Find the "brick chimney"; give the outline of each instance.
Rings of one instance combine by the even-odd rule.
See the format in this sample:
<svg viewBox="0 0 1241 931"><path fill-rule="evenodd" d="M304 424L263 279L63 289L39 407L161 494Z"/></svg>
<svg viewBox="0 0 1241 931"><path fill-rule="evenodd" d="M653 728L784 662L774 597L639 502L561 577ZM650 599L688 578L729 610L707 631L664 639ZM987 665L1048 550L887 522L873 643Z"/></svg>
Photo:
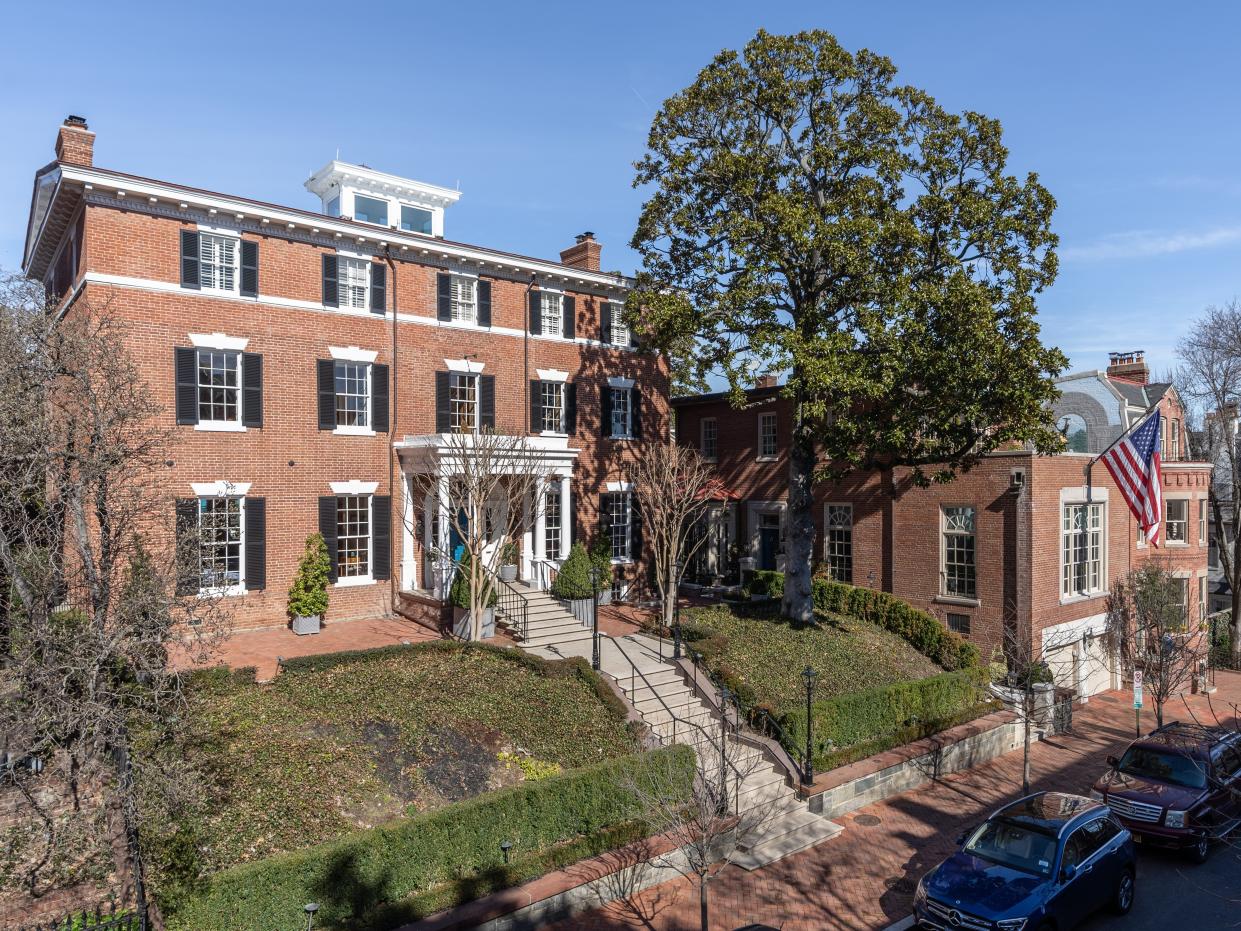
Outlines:
<svg viewBox="0 0 1241 931"><path fill-rule="evenodd" d="M86 120L81 116L70 115L64 121L58 132L55 148L56 159L59 163L90 168L93 164L93 148L95 133L89 130Z"/></svg>
<svg viewBox="0 0 1241 931"><path fill-rule="evenodd" d="M1109 363L1106 373L1108 377L1145 386L1149 381L1149 370L1144 360L1144 350L1125 352L1109 352Z"/></svg>
<svg viewBox="0 0 1241 931"><path fill-rule="evenodd" d="M593 232L588 231L575 236L575 245L559 253L563 264L589 271L601 271L601 246L595 239Z"/></svg>
<svg viewBox="0 0 1241 931"><path fill-rule="evenodd" d="M777 374L771 373L765 373L757 378L755 384L755 388L773 388L778 386L779 382L779 378Z"/></svg>

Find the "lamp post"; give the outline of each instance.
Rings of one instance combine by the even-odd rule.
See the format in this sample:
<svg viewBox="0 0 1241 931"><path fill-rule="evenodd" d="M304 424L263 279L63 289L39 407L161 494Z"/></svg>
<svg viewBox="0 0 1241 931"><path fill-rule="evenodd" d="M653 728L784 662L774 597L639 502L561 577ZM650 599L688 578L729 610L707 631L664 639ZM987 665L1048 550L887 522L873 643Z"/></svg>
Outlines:
<svg viewBox="0 0 1241 931"><path fill-rule="evenodd" d="M592 670L599 671L601 667L598 624L599 590L601 579L601 574L598 565L591 565L590 574L592 593Z"/></svg>
<svg viewBox="0 0 1241 931"><path fill-rule="evenodd" d="M732 693L726 685L721 685L720 690L721 728L720 753L720 781L719 812L722 814L727 811L728 805L727 774L727 748L728 704L732 697Z"/></svg>
<svg viewBox="0 0 1241 931"><path fill-rule="evenodd" d="M672 563L673 579L674 619L673 626L674 652L673 656L674 660L680 660L682 656L682 638L680 622L679 595L679 584L683 567L679 560Z"/></svg>
<svg viewBox="0 0 1241 931"><path fill-rule="evenodd" d="M316 903L312 902L306 904L304 907L304 911L307 916L307 931L313 931L313 926L314 916L320 906Z"/></svg>
<svg viewBox="0 0 1241 931"><path fill-rule="evenodd" d="M806 691L806 742L805 757L802 775L802 784L808 786L813 783L812 728L812 706L813 694L818 674L811 666L807 665L801 674L804 682Z"/></svg>

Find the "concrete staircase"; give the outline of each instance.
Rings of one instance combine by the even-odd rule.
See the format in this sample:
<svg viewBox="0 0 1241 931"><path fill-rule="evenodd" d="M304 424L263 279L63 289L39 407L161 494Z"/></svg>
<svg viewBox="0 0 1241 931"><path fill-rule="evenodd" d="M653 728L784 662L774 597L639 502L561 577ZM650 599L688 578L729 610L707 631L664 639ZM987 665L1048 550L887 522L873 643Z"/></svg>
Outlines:
<svg viewBox="0 0 1241 931"><path fill-rule="evenodd" d="M521 583L514 583L513 588L520 592L526 604L526 637L522 639L521 634L510 620L500 614L499 623L505 624L518 639L519 648L534 651L543 648L553 648L577 654L576 644L585 643L588 652L590 647L591 629L584 626L554 598L546 592L528 587Z"/></svg>

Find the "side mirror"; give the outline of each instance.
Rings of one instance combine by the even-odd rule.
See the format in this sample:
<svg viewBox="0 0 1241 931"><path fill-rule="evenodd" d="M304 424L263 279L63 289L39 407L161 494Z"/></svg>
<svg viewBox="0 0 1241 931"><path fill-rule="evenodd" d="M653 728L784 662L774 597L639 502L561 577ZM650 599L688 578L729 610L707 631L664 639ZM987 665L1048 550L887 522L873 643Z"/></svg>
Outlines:
<svg viewBox="0 0 1241 931"><path fill-rule="evenodd" d="M1114 755L1108 755L1106 758L1106 762L1108 766L1114 769L1119 768L1119 759Z"/></svg>
<svg viewBox="0 0 1241 931"><path fill-rule="evenodd" d="M1077 866L1070 864L1063 866L1061 873L1061 878L1062 882L1067 882L1073 879L1077 872Z"/></svg>

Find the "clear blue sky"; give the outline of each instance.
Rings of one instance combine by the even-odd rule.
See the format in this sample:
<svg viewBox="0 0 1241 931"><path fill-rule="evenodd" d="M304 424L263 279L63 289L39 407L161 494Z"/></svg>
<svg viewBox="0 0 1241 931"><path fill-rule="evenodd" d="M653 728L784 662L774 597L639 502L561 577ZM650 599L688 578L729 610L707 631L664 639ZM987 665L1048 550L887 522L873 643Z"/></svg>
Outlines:
<svg viewBox="0 0 1241 931"><path fill-rule="evenodd" d="M51 159L55 128L67 113L84 114L97 134L97 165L295 206L316 206L301 182L339 150L343 159L463 190L463 199L445 217L448 237L551 258L581 230L593 229L604 246L604 268L632 271L636 259L627 247L642 197L629 185L652 115L664 98L687 84L719 48L740 47L760 27L777 32L826 27L849 48L867 47L892 57L904 80L922 86L950 109L977 109L1002 120L1014 171L1037 170L1060 204L1054 226L1062 238L1060 279L1041 303L1045 339L1068 352L1074 369L1103 366L1108 349L1146 348L1157 374L1171 364L1174 342L1204 306L1241 295L1241 94L1237 93L1241 6L1231 2L1161 3L738 2L408 3L219 3L211 4L56 4L56 16L9 15L0 75L4 146L0 147L0 266L18 267L34 170Z"/></svg>

